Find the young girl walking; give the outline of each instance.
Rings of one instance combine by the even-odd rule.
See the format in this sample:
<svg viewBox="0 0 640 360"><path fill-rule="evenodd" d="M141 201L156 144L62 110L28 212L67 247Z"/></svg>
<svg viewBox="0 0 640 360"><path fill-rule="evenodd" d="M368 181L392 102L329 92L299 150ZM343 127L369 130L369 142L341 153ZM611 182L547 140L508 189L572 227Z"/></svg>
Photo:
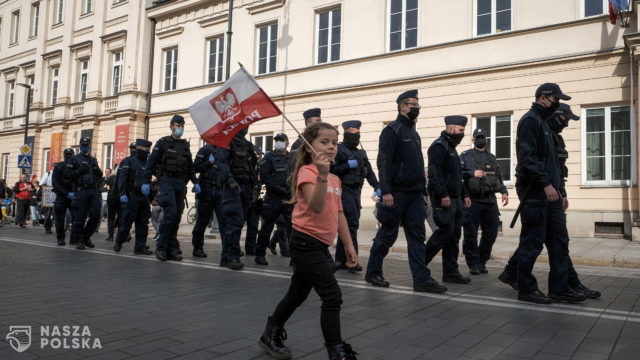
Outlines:
<svg viewBox="0 0 640 360"><path fill-rule="evenodd" d="M288 291L267 321L266 328L259 341L259 345L270 355L277 359L291 359L292 353L283 343L287 336L283 326L296 309L304 302L313 287L322 300L321 313L321 327L330 360L356 360L356 354L349 345L342 340L340 323L341 291L333 273L328 248L339 233L347 254L347 266L352 267L357 264L357 256L352 243L346 219L342 211L340 179L329 172L331 164L334 160L337 152L338 130L328 123L316 123L307 128L302 135L314 150L309 149L308 145L301 146L296 152L291 180L292 193L296 202L292 216L293 231L289 240L290 253L294 267L293 273Z"/></svg>

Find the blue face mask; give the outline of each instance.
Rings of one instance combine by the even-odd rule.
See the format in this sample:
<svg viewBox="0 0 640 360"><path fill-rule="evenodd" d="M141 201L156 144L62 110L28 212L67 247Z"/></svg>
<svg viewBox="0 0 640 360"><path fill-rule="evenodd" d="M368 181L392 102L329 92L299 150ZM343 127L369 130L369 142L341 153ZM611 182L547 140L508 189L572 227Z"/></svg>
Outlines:
<svg viewBox="0 0 640 360"><path fill-rule="evenodd" d="M80 146L80 151L83 153L89 153L90 149L90 147L88 146Z"/></svg>
<svg viewBox="0 0 640 360"><path fill-rule="evenodd" d="M180 127L176 127L173 131L173 135L177 137L181 137L182 136L184 132L184 128Z"/></svg>

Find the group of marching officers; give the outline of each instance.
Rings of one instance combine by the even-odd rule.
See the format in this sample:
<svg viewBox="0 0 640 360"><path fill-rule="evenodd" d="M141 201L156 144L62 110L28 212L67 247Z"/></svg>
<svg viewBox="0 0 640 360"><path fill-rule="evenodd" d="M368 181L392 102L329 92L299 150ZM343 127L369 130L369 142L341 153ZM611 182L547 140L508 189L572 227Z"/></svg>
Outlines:
<svg viewBox="0 0 640 360"><path fill-rule="evenodd" d="M427 150L428 163L425 167L420 136L415 127L421 109L417 90L409 90L396 97L398 117L383 129L379 140L378 179L360 142L361 121L353 120L342 123L344 133L331 171L341 179L343 209L356 250L364 180L375 190L371 197L377 201L375 213L380 225L370 251L365 280L375 286L388 287L389 283L383 276L382 265L402 226L407 240L408 255L414 291L442 293L448 289L432 277L428 265L439 252L443 256L443 282L466 284L472 281L458 270L459 239L464 234L463 253L471 275L485 274L500 223L496 193L500 194L502 205L508 205L509 198L496 157L489 152L489 129L473 129L473 147L459 154L457 148L464 136L468 118L456 115L444 117L445 128ZM289 147L289 139L283 132L274 136L274 148L263 157L246 138L247 128L238 132L226 149L207 143L192 158L189 142L183 139L184 118L176 114L170 121L171 134L158 140L155 145L144 139L136 139L130 155L121 162L113 183L122 213L119 217L113 250L119 253L135 223L135 255L154 255L161 261L183 259L177 234L184 207L188 182L192 181L197 203L197 217L192 233L193 257L204 257L204 234L214 215L218 221L222 246L219 265L235 270L243 269L242 255L254 256L256 264L267 265L266 252L268 247L274 255L278 244L282 256L288 256L287 240L291 231L292 196L289 182L292 154L301 144L300 138ZM567 152L561 134L570 119L579 119L562 100L570 100L557 84L545 83L536 90L534 104L518 123L516 148L518 162L515 187L521 202L522 231L518 248L498 278L518 291L518 300L540 303L582 301L588 298L598 298L600 294L581 283L569 257L566 217L568 202L565 189ZM52 177L56 199L54 208L58 245L65 245L64 213L70 208L73 220L70 242L80 249L94 246L90 239L99 225L101 202L98 187L103 174L90 150L91 139L82 138L77 156L71 148L64 151L64 161L55 165ZM544 244L550 257L549 297L539 290L531 270ZM151 201L155 201L163 210L154 252L146 245ZM338 240L335 255L334 269L356 273L364 270L360 264L348 268L344 249ZM303 112L306 126L322 121L320 108ZM430 213L433 233L426 242L425 221ZM248 230L244 253L239 243L245 222ZM264 199L258 198L263 184L266 190ZM157 186L151 186L152 175L157 178Z"/></svg>

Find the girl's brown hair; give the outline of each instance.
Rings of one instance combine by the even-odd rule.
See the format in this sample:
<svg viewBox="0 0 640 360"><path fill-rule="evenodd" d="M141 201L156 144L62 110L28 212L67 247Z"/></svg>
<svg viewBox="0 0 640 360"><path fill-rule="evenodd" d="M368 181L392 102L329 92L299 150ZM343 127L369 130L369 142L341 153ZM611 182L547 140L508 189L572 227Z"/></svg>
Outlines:
<svg viewBox="0 0 640 360"><path fill-rule="evenodd" d="M312 150L308 148L304 140L295 153L293 161L293 167L289 177L291 198L288 203L296 203L297 180L298 170L304 165L312 164ZM306 128L302 135L303 138L310 144L317 138L321 130L334 130L339 135L338 129L331 124L318 122L313 124Z"/></svg>

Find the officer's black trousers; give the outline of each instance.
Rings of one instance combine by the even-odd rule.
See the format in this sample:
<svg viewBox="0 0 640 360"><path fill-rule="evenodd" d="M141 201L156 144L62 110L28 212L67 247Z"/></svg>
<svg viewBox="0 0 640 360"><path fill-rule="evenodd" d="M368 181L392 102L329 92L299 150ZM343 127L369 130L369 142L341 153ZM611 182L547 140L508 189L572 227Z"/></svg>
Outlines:
<svg viewBox="0 0 640 360"><path fill-rule="evenodd" d="M184 201L186 192L186 180L183 178L177 178L166 176L162 176L159 180L159 189L157 197L158 204L163 208L164 217L160 227L160 234L157 241L156 248L159 252L165 252L177 251L179 248L179 244L177 241L177 233L180 223L181 218L185 205Z"/></svg>
<svg viewBox="0 0 640 360"><path fill-rule="evenodd" d="M255 255L258 257L264 257L266 254L266 248L268 247L273 229L280 216L284 215L288 207L287 205L283 203L286 199L272 193L267 193L263 201L262 216L262 225L258 234L257 244L255 248ZM285 234L279 234L278 236L287 235Z"/></svg>
<svg viewBox="0 0 640 360"><path fill-rule="evenodd" d="M107 220L108 236L114 236L114 227L119 227L122 219L121 212L122 214L122 209L119 202L119 199L107 199Z"/></svg>
<svg viewBox="0 0 640 360"><path fill-rule="evenodd" d="M122 216L122 221L118 229L115 241L121 245L126 240L135 221L135 242L134 251L144 251L146 246L146 241L148 233L150 214L150 203L148 197L141 194L136 194L128 196L128 202L121 203L123 218Z"/></svg>
<svg viewBox="0 0 640 360"><path fill-rule="evenodd" d="M497 237L499 224L499 212L497 203L479 202L472 201L471 207L464 209L463 227L464 231L463 252L468 266L473 267L479 265L484 265L490 259L491 251ZM482 229L482 235L478 245L478 230Z"/></svg>
<svg viewBox="0 0 640 360"><path fill-rule="evenodd" d="M262 201L257 199L252 201L251 202L248 212L246 221L247 225L245 245L245 251L247 255L251 255L255 254L255 249L257 245L257 237L259 229L259 224L261 213Z"/></svg>
<svg viewBox="0 0 640 360"><path fill-rule="evenodd" d="M425 248L425 261L428 265L441 249L442 250L443 268L443 275L450 275L459 272L458 267L457 260L459 253L459 241L461 236L461 232L463 217L463 201L459 198L451 198L451 205L448 207L442 207L440 203L436 204L436 200L432 199L433 209L433 217L438 228L431 236L427 242Z"/></svg>
<svg viewBox="0 0 640 360"><path fill-rule="evenodd" d="M361 189L358 187L352 187L345 185L343 185L341 198L343 207L343 212L347 220L349 230L356 253L358 253L357 231L359 227L359 222L361 206ZM347 260L344 246L340 237L338 237L335 255L335 261L345 264Z"/></svg>
<svg viewBox="0 0 640 360"><path fill-rule="evenodd" d="M99 225L101 218L100 219L101 202L102 204L100 193L94 188L87 188L76 191L71 203L73 221L71 237L78 243L86 243L95 232Z"/></svg>
<svg viewBox="0 0 640 360"><path fill-rule="evenodd" d="M66 235L65 226L65 219L67 210L71 208L71 200L67 199L64 195L57 194L56 199L54 203L54 216L55 222L56 236L57 240L64 240Z"/></svg>
<svg viewBox="0 0 640 360"><path fill-rule="evenodd" d="M275 326L283 327L294 312L306 299L313 288L322 300L321 311L321 326L326 346L333 346L341 343L340 310L342 302L342 294L334 275L330 264L327 260L330 256L327 245L304 233L293 230L290 240L290 252L294 268L289 289L284 297L277 306L271 318Z"/></svg>

